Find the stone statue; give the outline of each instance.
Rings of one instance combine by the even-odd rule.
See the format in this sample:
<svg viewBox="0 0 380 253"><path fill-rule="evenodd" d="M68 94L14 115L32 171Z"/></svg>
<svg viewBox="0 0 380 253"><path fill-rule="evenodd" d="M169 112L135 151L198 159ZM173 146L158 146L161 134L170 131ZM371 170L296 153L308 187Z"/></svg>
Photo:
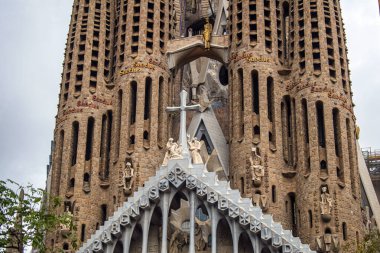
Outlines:
<svg viewBox="0 0 380 253"><path fill-rule="evenodd" d="M253 149L252 147L252 155L249 159L250 163L250 169L252 176L252 181L255 187L257 187L261 186L263 177L264 177L264 166L262 166L262 159L260 155L258 155L257 150L258 149L254 147Z"/></svg>
<svg viewBox="0 0 380 253"><path fill-rule="evenodd" d="M200 154L201 144L201 142L196 139L198 138L195 137L190 140L190 136L188 134L188 140L189 150L191 154L192 162L194 164L203 164L203 162L202 158Z"/></svg>
<svg viewBox="0 0 380 253"><path fill-rule="evenodd" d="M163 163L163 167L167 165L169 160L174 159L182 159L182 149L180 145L177 144L179 143L174 142L173 138L169 138L169 140L166 145L166 152Z"/></svg>
<svg viewBox="0 0 380 253"><path fill-rule="evenodd" d="M123 189L125 194L131 194L133 186L134 186L134 177L135 175L134 170L131 164L131 163L126 161L125 163L125 167L123 173L123 185L122 183Z"/></svg>
<svg viewBox="0 0 380 253"><path fill-rule="evenodd" d="M206 22L204 26L203 36L205 47L206 50L210 50L211 46L210 44L211 40L212 30L212 26L209 22L209 20L207 16L206 18Z"/></svg>
<svg viewBox="0 0 380 253"><path fill-rule="evenodd" d="M331 215L333 206L333 200L329 193L328 192L328 187L326 186L322 186L321 191L321 202L320 200L321 208L321 214L325 221L329 221L331 219Z"/></svg>

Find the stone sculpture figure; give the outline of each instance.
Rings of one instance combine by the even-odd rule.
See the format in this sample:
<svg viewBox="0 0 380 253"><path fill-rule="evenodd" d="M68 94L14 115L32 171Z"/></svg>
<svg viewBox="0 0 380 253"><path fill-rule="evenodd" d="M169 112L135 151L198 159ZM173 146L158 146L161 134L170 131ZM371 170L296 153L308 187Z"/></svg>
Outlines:
<svg viewBox="0 0 380 253"><path fill-rule="evenodd" d="M320 200L321 208L321 214L323 219L327 222L331 219L331 215L333 206L333 200L329 193L328 192L328 187L326 186L322 186L321 191L321 202Z"/></svg>
<svg viewBox="0 0 380 253"><path fill-rule="evenodd" d="M182 159L182 149L180 145L177 144L179 143L174 142L173 138L169 138L169 139L166 145L166 152L163 163L163 167L167 165L169 160L174 159Z"/></svg>
<svg viewBox="0 0 380 253"><path fill-rule="evenodd" d="M131 164L131 163L126 161L125 166L123 173L123 189L125 194L130 194L134 185L134 170Z"/></svg>
<svg viewBox="0 0 380 253"><path fill-rule="evenodd" d="M203 36L205 47L206 50L210 50L211 46L210 42L211 42L212 29L212 25L209 22L209 20L207 16L206 18L206 22L204 26Z"/></svg>
<svg viewBox="0 0 380 253"><path fill-rule="evenodd" d="M196 139L198 138L195 137L190 140L190 136L188 134L188 140L189 150L191 154L192 162L194 164L203 164L203 162L202 158L200 154L201 144L201 142Z"/></svg>
<svg viewBox="0 0 380 253"><path fill-rule="evenodd" d="M262 178L264 177L264 167L262 164L262 159L260 155L258 155L257 150L258 149L254 147L253 149L252 147L252 154L250 158L249 157L250 165L250 169L252 176L252 181L254 186L257 187L261 186L262 182Z"/></svg>
<svg viewBox="0 0 380 253"><path fill-rule="evenodd" d="M328 194L328 190L327 186L323 186L321 190L322 190L321 197L321 214L331 214L332 208L332 204L333 200L329 193Z"/></svg>

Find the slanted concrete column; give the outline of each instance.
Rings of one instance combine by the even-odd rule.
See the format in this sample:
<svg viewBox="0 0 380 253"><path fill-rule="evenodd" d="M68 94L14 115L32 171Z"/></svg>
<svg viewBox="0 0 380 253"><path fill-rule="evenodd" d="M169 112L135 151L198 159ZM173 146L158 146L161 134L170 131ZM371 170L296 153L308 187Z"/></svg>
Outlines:
<svg viewBox="0 0 380 253"><path fill-rule="evenodd" d="M128 253L130 252L131 240L132 235L135 228L135 227L131 228L127 228L123 234L122 236L123 248L123 253Z"/></svg>
<svg viewBox="0 0 380 253"><path fill-rule="evenodd" d="M217 234L218 218L218 214L216 209L213 205L211 208L211 227L212 241L211 252L213 253L217 253Z"/></svg>
<svg viewBox="0 0 380 253"><path fill-rule="evenodd" d="M190 193L190 238L189 253L195 253L195 207L195 194L192 190Z"/></svg>
<svg viewBox="0 0 380 253"><path fill-rule="evenodd" d="M233 240L233 253L238 253L238 249L240 233L239 226L236 222L237 221L233 221L232 224L232 229L231 229Z"/></svg>
<svg viewBox="0 0 380 253"><path fill-rule="evenodd" d="M162 242L161 253L167 253L167 244L168 224L169 206L169 194L164 193L166 194L163 195L162 204Z"/></svg>
<svg viewBox="0 0 380 253"><path fill-rule="evenodd" d="M145 211L143 217L143 232L142 249L142 253L148 253L148 243L149 229L150 225L149 216L149 211Z"/></svg>

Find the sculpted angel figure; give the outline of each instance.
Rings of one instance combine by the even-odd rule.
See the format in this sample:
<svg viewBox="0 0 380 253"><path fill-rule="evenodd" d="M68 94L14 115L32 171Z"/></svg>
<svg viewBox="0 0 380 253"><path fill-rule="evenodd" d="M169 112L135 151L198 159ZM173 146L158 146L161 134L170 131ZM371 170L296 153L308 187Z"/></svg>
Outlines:
<svg viewBox="0 0 380 253"><path fill-rule="evenodd" d="M189 134L187 137L188 139L189 151L190 151L193 164L203 164L203 162L202 158L200 154L201 144L201 142L196 139L198 138L195 137L191 139L190 138Z"/></svg>

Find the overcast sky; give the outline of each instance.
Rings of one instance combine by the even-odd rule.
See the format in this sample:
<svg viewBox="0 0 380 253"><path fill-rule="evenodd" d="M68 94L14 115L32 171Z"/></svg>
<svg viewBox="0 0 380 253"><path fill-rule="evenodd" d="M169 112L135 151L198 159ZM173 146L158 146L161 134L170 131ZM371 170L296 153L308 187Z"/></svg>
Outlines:
<svg viewBox="0 0 380 253"><path fill-rule="evenodd" d="M10 178L24 184L30 182L38 187L44 187L46 176L46 166L50 152L50 142L53 137L53 132L58 101L59 85L61 79L62 65L67 32L70 19L72 0L0 0L0 155L0 179ZM379 113L380 105L380 18L377 0L341 0L348 41L350 63L353 85L355 108L356 115L361 129L361 147L371 146L380 149L380 131L378 125L380 121Z"/></svg>

